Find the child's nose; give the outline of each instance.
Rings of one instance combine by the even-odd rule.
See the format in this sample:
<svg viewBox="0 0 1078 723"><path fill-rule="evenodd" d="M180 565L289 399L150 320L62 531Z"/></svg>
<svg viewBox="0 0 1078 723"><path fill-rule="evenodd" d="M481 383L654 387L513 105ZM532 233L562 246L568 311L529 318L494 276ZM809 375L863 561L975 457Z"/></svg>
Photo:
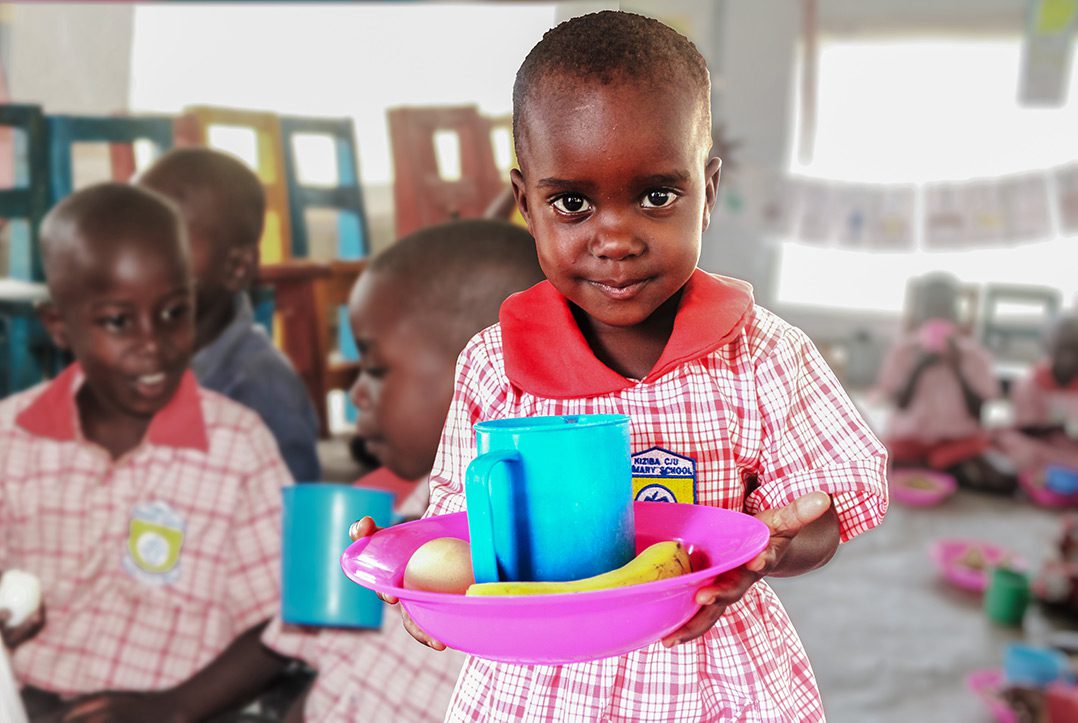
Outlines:
<svg viewBox="0 0 1078 723"><path fill-rule="evenodd" d="M646 250L646 244L637 234L633 224L623 223L617 217L598 225L590 245L590 251L594 257L618 261L641 255Z"/></svg>
<svg viewBox="0 0 1078 723"><path fill-rule="evenodd" d="M351 387L349 391L350 398L357 409L364 409L368 407L370 402L370 392L368 387L364 382L364 375L360 373Z"/></svg>

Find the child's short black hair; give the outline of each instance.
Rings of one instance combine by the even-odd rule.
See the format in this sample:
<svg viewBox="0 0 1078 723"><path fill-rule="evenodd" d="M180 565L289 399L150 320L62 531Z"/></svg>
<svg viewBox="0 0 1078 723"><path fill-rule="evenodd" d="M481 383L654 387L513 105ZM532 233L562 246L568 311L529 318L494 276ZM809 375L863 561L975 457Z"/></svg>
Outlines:
<svg viewBox="0 0 1078 723"><path fill-rule="evenodd" d="M692 42L668 26L652 18L622 11L603 11L572 18L549 30L527 56L517 72L513 90L513 129L518 158L521 154L523 125L528 103L541 81L556 74L605 84L626 79L646 79L664 83L682 83L693 90L706 113L708 134L710 131L710 78L705 60Z"/></svg>
<svg viewBox="0 0 1078 723"><path fill-rule="evenodd" d="M399 302L398 313L421 318L435 337L456 354L476 332L496 322L501 301L513 293L526 289L544 279L532 236L525 229L507 221L488 219L467 219L447 222L424 228L402 238L372 258L365 273L392 278Z"/></svg>
<svg viewBox="0 0 1078 723"><path fill-rule="evenodd" d="M215 243L227 247L257 244L263 229L265 209L265 196L262 184L257 175L238 159L226 153L206 147L176 148L163 155L138 179L139 183L158 191L173 199L181 208L188 220L198 232Z"/></svg>
<svg viewBox="0 0 1078 723"><path fill-rule="evenodd" d="M182 220L175 206L166 198L152 191L123 183L105 182L86 187L67 196L52 208L43 220L39 236L45 275L54 299L60 291L54 282L61 264L66 264L72 255L88 254L97 244L142 243L178 243L183 254L187 253L186 237Z"/></svg>

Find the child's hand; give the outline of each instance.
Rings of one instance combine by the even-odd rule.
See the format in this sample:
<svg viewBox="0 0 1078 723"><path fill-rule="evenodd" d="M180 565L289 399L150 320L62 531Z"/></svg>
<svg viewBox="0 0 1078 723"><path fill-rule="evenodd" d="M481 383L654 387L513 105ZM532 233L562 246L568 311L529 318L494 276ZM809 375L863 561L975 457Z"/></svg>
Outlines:
<svg viewBox="0 0 1078 723"><path fill-rule="evenodd" d="M360 519L352 523L349 528L349 536L352 541L357 541L362 538L373 535L380 530L371 516L365 516ZM397 598L379 593L375 593L385 602L389 604L395 604L399 601Z"/></svg>
<svg viewBox="0 0 1078 723"><path fill-rule="evenodd" d="M11 616L10 610L0 610L0 638L5 646L9 649L14 649L27 640L35 636L45 625L45 607L43 603L32 613L16 627L9 627L8 621Z"/></svg>
<svg viewBox="0 0 1078 723"><path fill-rule="evenodd" d="M739 600L754 583L768 574L799 574L822 564L831 558L838 543L837 519L830 510L830 497L824 492L813 492L797 499L787 506L763 511L755 516L770 527L771 533L769 544L759 555L742 566L719 575L713 583L696 592L696 601L703 607L683 627L663 639L663 644L668 647L697 638L707 632L731 604ZM811 526L811 534L806 534L802 548L789 556L791 543Z"/></svg>
<svg viewBox="0 0 1078 723"><path fill-rule="evenodd" d="M177 710L176 701L169 697L169 692L165 690L151 693L119 692L104 692L92 694L72 702L58 719L62 723L139 723L150 720L160 723L186 723L190 718Z"/></svg>
<svg viewBox="0 0 1078 723"><path fill-rule="evenodd" d="M400 611L405 629L419 642L435 650L444 650L446 646L442 643L432 638L416 624L402 607ZM365 516L351 525L349 529L349 535L352 540L356 541L364 537L372 535L379 530L373 519L369 516ZM397 604L398 598L378 593L379 597L384 601L390 604Z"/></svg>

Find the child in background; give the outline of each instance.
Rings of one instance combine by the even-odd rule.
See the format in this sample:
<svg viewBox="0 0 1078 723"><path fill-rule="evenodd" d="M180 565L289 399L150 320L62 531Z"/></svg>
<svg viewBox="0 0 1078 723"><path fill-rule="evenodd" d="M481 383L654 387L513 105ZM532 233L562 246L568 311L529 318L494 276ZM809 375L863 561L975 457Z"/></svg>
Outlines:
<svg viewBox="0 0 1078 723"><path fill-rule="evenodd" d="M989 353L975 340L961 333L957 324L959 288L957 279L945 273L934 273L919 279L912 297L914 329L898 340L888 352L881 369L878 387L894 405L887 419L886 443L894 466L924 466L949 472L963 485L972 489L1001 493L1014 492L1015 478L1001 469L989 449L990 441L981 424L981 409L984 402L1001 395Z"/></svg>
<svg viewBox="0 0 1078 723"><path fill-rule="evenodd" d="M1061 316L1053 325L1048 335L1047 358L1036 364L1026 376L1015 383L1011 391L1014 416L1014 429L998 433L997 442L1020 470L1041 473L1050 464L1078 471L1078 314L1072 313Z"/></svg>
<svg viewBox="0 0 1078 723"><path fill-rule="evenodd" d="M842 542L880 523L886 508L885 454L806 335L754 303L748 284L697 269L701 240L716 199L720 160L711 156L710 80L704 60L689 40L655 20L627 13L607 11L574 18L549 31L523 62L514 86L514 135L520 168L511 172L517 203L534 237L546 281L504 302L498 323L471 340L457 363L456 389L431 476L430 516L464 510L464 470L477 453L473 425L480 420L539 415L622 413L630 416L631 448L636 455L657 448L691 459L696 473L689 486L669 485L676 501L723 507L756 515L773 530L765 552L698 591L699 614L664 640L622 656L562 666L504 664L469 656L455 691L447 720L818 721L825 715L809 661L778 599L762 577L800 574L825 564ZM413 636L436 649L445 648L405 619ZM355 537L372 533L374 522L366 517L352 526Z"/></svg>
<svg viewBox="0 0 1078 723"><path fill-rule="evenodd" d="M258 272L260 239L264 216L264 193L260 179L239 160L216 150L201 147L176 149L159 158L139 179L139 183L168 197L179 206L187 226L196 291L196 352L190 365L201 386L224 395L256 411L269 428L294 479L299 482L320 481L321 473L317 452L318 426L316 413L307 390L285 356L275 346L255 320L247 293Z"/></svg>
<svg viewBox="0 0 1078 723"><path fill-rule="evenodd" d="M499 305L509 296L543 280L532 238L524 229L505 221L476 219L452 222L420 230L400 240L372 259L352 290L349 306L351 324L360 354L360 373L351 393L358 411L357 432L387 471L406 480L422 480L396 511L404 517L420 515L427 507L427 477L434 461L441 430L452 399L456 358L472 336L497 321ZM323 723L358 720L385 721L442 721L463 660L463 654L435 655L415 645L398 621L388 616L383 632L306 631L270 626L262 640L277 650L303 658L319 671L302 714L296 709L290 719Z"/></svg>
<svg viewBox="0 0 1078 723"><path fill-rule="evenodd" d="M3 625L4 643L13 650L13 664L29 714L105 720L201 720L247 699L284 667L286 661L259 644L259 633L278 606L280 488L290 480L271 436L252 411L199 387L187 368L195 340L192 280L182 221L167 199L127 184L100 184L68 196L47 215L41 228L43 262L51 300L41 316L54 342L77 359L58 378L0 401L0 570L21 568L41 579L45 608L15 630Z"/></svg>

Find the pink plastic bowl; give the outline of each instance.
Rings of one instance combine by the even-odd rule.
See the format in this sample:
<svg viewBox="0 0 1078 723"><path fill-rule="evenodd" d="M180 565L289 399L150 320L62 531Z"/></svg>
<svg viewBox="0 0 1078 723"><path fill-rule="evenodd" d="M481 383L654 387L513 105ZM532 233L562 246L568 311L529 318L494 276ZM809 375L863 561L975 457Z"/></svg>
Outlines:
<svg viewBox="0 0 1078 723"><path fill-rule="evenodd" d="M340 559L346 576L362 586L399 598L406 611L421 628L448 646L487 659L526 664L563 664L614 656L649 645L682 626L698 609L694 593L719 574L748 562L767 546L770 530L756 518L736 511L698 505L651 502L634 502L637 551L657 542L678 538L688 547L694 571L675 578L607 590L536 596L478 597L413 590L401 588L404 569L412 553L428 540L444 536L468 540L466 512L443 515L394 526L351 544Z"/></svg>
<svg viewBox="0 0 1078 723"><path fill-rule="evenodd" d="M994 719L1000 723L1017 723L1018 719L1016 715L1000 696L1000 692L1004 684L1002 671L998 669L981 669L970 673L966 678L966 684L969 690L983 701L991 713Z"/></svg>
<svg viewBox="0 0 1078 723"><path fill-rule="evenodd" d="M1078 492L1063 494L1052 489L1046 484L1044 471L1027 470L1020 473L1018 479L1021 487L1033 503L1042 507L1059 508L1071 508L1078 507Z"/></svg>
<svg viewBox="0 0 1078 723"><path fill-rule="evenodd" d="M1021 568L1023 563L1003 548L988 542L969 539L940 539L932 545L932 556L937 566L947 581L963 589L973 592L984 592L987 586L989 568L1005 563L1012 567ZM973 547L978 548L983 565L978 568L962 563Z"/></svg>
<svg viewBox="0 0 1078 723"><path fill-rule="evenodd" d="M889 485L892 498L901 503L909 506L924 507L937 505L955 493L957 486L956 480L952 475L929 469L911 469L895 469L889 475ZM924 486L912 486L918 480L924 480Z"/></svg>

